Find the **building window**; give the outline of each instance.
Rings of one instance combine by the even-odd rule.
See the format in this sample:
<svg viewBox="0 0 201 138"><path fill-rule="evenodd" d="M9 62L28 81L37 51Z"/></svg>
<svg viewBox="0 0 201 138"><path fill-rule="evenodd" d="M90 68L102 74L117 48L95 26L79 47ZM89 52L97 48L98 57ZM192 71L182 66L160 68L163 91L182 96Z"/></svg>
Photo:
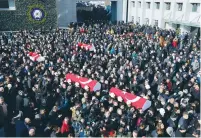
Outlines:
<svg viewBox="0 0 201 138"><path fill-rule="evenodd" d="M147 8L148 9L150 9L150 2L146 2Z"/></svg>
<svg viewBox="0 0 201 138"><path fill-rule="evenodd" d="M198 3L192 3L192 12L196 12L200 10L198 10L200 6L200 4Z"/></svg>
<svg viewBox="0 0 201 138"><path fill-rule="evenodd" d="M145 24L148 25L149 25L149 18L145 18Z"/></svg>
<svg viewBox="0 0 201 138"><path fill-rule="evenodd" d="M178 9L178 11L182 11L183 3L177 3Z"/></svg>
<svg viewBox="0 0 201 138"><path fill-rule="evenodd" d="M15 10L15 0L0 0L0 10Z"/></svg>
<svg viewBox="0 0 201 138"><path fill-rule="evenodd" d="M132 6L135 7L135 1L132 1Z"/></svg>
<svg viewBox="0 0 201 138"><path fill-rule="evenodd" d="M4 9L9 8L9 1L7 0L0 0L0 8L6 8Z"/></svg>
<svg viewBox="0 0 201 138"><path fill-rule="evenodd" d="M166 10L170 10L171 4L172 3L168 3L164 4L166 5Z"/></svg>
<svg viewBox="0 0 201 138"><path fill-rule="evenodd" d="M158 20L155 20L155 24L154 25L158 27Z"/></svg>
<svg viewBox="0 0 201 138"><path fill-rule="evenodd" d="M141 8L141 2L139 0L138 5L139 3L139 8Z"/></svg>
<svg viewBox="0 0 201 138"><path fill-rule="evenodd" d="M160 2L155 2L156 8L156 9L160 9Z"/></svg>

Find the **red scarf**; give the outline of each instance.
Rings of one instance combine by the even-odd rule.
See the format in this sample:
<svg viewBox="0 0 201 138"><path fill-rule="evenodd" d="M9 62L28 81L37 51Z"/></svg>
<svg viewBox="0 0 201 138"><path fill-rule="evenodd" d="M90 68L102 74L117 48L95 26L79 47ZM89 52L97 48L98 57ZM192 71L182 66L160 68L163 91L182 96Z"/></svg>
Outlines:
<svg viewBox="0 0 201 138"><path fill-rule="evenodd" d="M170 82L168 83L167 84L168 90L171 91L172 89L172 83Z"/></svg>

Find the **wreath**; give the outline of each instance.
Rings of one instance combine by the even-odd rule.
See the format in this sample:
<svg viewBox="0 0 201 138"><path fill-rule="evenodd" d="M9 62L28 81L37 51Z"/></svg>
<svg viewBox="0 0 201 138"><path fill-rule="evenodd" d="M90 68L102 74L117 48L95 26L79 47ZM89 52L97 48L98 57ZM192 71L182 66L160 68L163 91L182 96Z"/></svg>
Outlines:
<svg viewBox="0 0 201 138"><path fill-rule="evenodd" d="M43 5L36 4L34 5L28 6L28 10L27 14L29 21L33 22L34 23L44 23L46 19L46 13Z"/></svg>

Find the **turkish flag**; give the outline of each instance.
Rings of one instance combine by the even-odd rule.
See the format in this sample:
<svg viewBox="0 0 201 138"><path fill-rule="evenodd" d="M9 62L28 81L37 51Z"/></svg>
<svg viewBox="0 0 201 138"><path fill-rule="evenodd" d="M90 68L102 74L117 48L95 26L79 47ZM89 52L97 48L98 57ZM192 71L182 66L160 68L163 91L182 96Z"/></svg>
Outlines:
<svg viewBox="0 0 201 138"><path fill-rule="evenodd" d="M85 29L83 28L81 28L80 31L80 33L85 33Z"/></svg>
<svg viewBox="0 0 201 138"><path fill-rule="evenodd" d="M121 90L114 87L113 86L110 90L110 93L112 93L117 97L119 97L120 96L123 100L125 103L130 102L132 106L138 109L142 109L143 111L147 109L151 106L151 101L150 101L146 99L135 95Z"/></svg>
<svg viewBox="0 0 201 138"><path fill-rule="evenodd" d="M134 36L134 33L132 32L126 34L129 36Z"/></svg>
<svg viewBox="0 0 201 138"><path fill-rule="evenodd" d="M101 85L98 81L82 77L74 74L68 73L66 76L66 80L70 79L71 81L75 83L76 82L78 82L82 88L85 88L85 86L88 86L91 92L93 91L97 91L101 89Z"/></svg>
<svg viewBox="0 0 201 138"><path fill-rule="evenodd" d="M45 60L45 58L41 56L42 55L35 53L37 52L29 52L28 57L29 55L29 57L32 61L36 61L40 62Z"/></svg>
<svg viewBox="0 0 201 138"><path fill-rule="evenodd" d="M94 49L95 49L93 45L89 44L82 43L78 43L78 46L85 49L85 50L94 51Z"/></svg>

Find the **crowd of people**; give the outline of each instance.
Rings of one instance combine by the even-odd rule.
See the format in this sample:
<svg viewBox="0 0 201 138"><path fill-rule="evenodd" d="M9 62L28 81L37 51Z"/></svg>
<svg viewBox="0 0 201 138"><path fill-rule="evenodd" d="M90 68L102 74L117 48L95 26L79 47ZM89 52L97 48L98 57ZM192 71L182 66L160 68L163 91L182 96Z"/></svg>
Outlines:
<svg viewBox="0 0 201 138"><path fill-rule="evenodd" d="M17 32L6 33L0 34L0 136L19 137L135 137L200 137L200 70L200 39L197 35L193 36L190 32L186 33L182 32L178 33L173 30L166 30L151 26L144 26L122 23L115 24L103 23L95 23L93 24L84 24L81 26L74 24L67 29L33 30L25 30ZM149 100L153 103L147 110L137 109L129 104L110 96L109 91L112 86L126 91ZM73 73L83 77L94 79L101 83L101 90L92 92L87 88L81 88L79 83L74 83L70 80L65 79L66 73ZM28 55L29 51L36 52L45 57L43 62L32 61ZM93 45L96 49L92 51L78 46L79 42Z"/></svg>

